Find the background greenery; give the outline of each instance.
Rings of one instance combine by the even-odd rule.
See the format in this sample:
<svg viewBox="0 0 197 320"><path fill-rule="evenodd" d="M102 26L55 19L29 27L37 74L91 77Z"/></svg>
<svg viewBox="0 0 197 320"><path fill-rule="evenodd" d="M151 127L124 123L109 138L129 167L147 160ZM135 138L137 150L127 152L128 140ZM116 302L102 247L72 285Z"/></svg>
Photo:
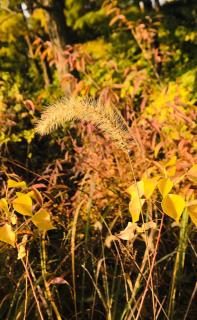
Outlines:
<svg viewBox="0 0 197 320"><path fill-rule="evenodd" d="M50 0L36 1L2 0L0 12L0 125L1 165L0 170L1 198L7 199L11 216L6 215L4 205L0 204L0 221L2 226L11 219L17 238L16 248L0 241L0 319L160 319L195 319L197 310L193 299L197 288L195 284L196 258L195 226L184 213L180 223L176 223L162 213L160 192L156 191L143 209L144 221L154 221L158 228L147 230L143 237L136 235L135 241L114 240L113 235L124 229L131 220L129 209L129 197L126 190L130 185L146 176L153 177L165 174L174 181L174 193L180 194L193 205L193 223L196 218L195 186L196 174L186 175L194 164L197 145L196 138L197 68L197 9L195 0L184 0L167 2L162 7L156 0L154 9L149 1L86 0ZM42 137L34 134L34 127L44 106L55 102L64 95L69 96L87 96L98 98L104 105L113 104L120 110L130 128L132 173L127 157L105 136L91 124L81 123L68 124L51 135ZM43 233L24 216L16 213L12 205L19 187L8 187L8 179L27 182L23 192L34 192L34 213L41 207L47 210L56 229ZM25 252L22 258L18 256L21 242Z"/></svg>

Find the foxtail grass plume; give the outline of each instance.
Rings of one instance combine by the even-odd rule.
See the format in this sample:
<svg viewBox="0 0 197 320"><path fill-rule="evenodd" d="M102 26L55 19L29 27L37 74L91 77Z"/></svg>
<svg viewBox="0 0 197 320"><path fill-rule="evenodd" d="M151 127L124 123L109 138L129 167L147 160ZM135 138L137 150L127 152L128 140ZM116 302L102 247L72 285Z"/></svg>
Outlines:
<svg viewBox="0 0 197 320"><path fill-rule="evenodd" d="M109 137L113 140L115 144L125 152L128 153L129 133L127 125L123 117L115 107L111 106L105 106L98 100L94 100L89 98L73 97L69 98L65 97L56 103L46 108L36 126L35 131L42 135L48 134L60 126L62 126L65 122L77 120L88 122L90 122L100 129L103 132L109 135Z"/></svg>

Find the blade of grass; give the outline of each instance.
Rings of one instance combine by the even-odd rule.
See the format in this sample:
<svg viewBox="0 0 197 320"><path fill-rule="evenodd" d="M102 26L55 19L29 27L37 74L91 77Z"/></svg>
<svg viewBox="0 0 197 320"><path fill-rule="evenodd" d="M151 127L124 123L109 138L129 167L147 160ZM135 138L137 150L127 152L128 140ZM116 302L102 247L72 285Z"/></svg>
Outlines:
<svg viewBox="0 0 197 320"><path fill-rule="evenodd" d="M75 319L77 320L77 311L76 290L75 273L75 243L76 231L77 223L80 211L81 208L84 202L84 200L82 200L79 204L75 211L74 216L71 233L71 254L72 272L73 290L74 305L75 313Z"/></svg>
<svg viewBox="0 0 197 320"><path fill-rule="evenodd" d="M168 316L170 320L174 319L174 314L176 299L177 288L179 281L180 276L183 270L185 261L185 254L187 246L188 238L187 234L188 218L188 213L186 208L183 212L181 222L180 233L179 238L179 242L176 256L174 266L170 290L168 308Z"/></svg>

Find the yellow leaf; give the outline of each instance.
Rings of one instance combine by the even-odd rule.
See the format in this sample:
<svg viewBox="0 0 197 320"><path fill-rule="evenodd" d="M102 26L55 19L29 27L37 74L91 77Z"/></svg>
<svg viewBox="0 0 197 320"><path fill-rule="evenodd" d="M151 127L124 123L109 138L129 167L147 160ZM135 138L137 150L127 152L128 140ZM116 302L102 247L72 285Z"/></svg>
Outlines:
<svg viewBox="0 0 197 320"><path fill-rule="evenodd" d="M195 225L197 228L197 204L195 204L188 207L188 212L190 217L192 221Z"/></svg>
<svg viewBox="0 0 197 320"><path fill-rule="evenodd" d="M35 200L42 206L43 202L43 199L41 193L35 188L33 188L32 191L28 192L27 194L32 198Z"/></svg>
<svg viewBox="0 0 197 320"><path fill-rule="evenodd" d="M2 227L0 227L0 241L2 241L11 245L14 247L15 247L16 236L14 232L9 224L6 224Z"/></svg>
<svg viewBox="0 0 197 320"><path fill-rule="evenodd" d="M169 216L173 218L176 222L178 222L183 211L186 205L185 201L181 196L173 194L168 194L162 201L161 205L164 212L165 213Z"/></svg>
<svg viewBox="0 0 197 320"><path fill-rule="evenodd" d="M167 170L167 174L169 177L173 177L175 175L176 171L176 166L173 166L168 169Z"/></svg>
<svg viewBox="0 0 197 320"><path fill-rule="evenodd" d="M23 244L19 245L18 254L17 260L18 259L19 260L25 257L26 255L26 251L25 246L26 245Z"/></svg>
<svg viewBox="0 0 197 320"><path fill-rule="evenodd" d="M27 187L26 182L24 181L17 182L17 181L10 179L8 179L7 184L8 188L23 188Z"/></svg>
<svg viewBox="0 0 197 320"><path fill-rule="evenodd" d="M145 201L145 199L143 199L139 198L136 194L135 196L133 196L129 204L129 210L132 217L133 222L137 222L139 219L140 213L142 209L142 207Z"/></svg>
<svg viewBox="0 0 197 320"><path fill-rule="evenodd" d="M144 187L144 194L147 200L148 199L152 196L152 195L157 185L157 179L155 178L145 178L143 179Z"/></svg>
<svg viewBox="0 0 197 320"><path fill-rule="evenodd" d="M128 188L126 190L127 193L132 196L136 194L140 197L142 197L144 194L144 182L141 180L133 184Z"/></svg>
<svg viewBox="0 0 197 320"><path fill-rule="evenodd" d="M24 235L22 239L22 241L19 245L18 252L18 256L17 258L18 260L24 258L26 255L26 247L27 239L27 235Z"/></svg>
<svg viewBox="0 0 197 320"><path fill-rule="evenodd" d="M5 198L1 198L0 201L0 209L2 209L8 216L9 214L9 210L7 200Z"/></svg>
<svg viewBox="0 0 197 320"><path fill-rule="evenodd" d="M23 194L19 193L17 198L13 201L13 204L14 210L23 215L32 216L32 201L28 194Z"/></svg>
<svg viewBox="0 0 197 320"><path fill-rule="evenodd" d="M197 182L197 164L196 164L193 166L192 167L188 172L187 174L189 178L189 179L195 182Z"/></svg>
<svg viewBox="0 0 197 320"><path fill-rule="evenodd" d="M37 226L40 231L47 231L53 229L55 229L56 228L52 225L49 212L44 209L40 209L31 219L33 223Z"/></svg>
<svg viewBox="0 0 197 320"><path fill-rule="evenodd" d="M13 212L10 217L10 220L12 225L16 225L17 221L17 217Z"/></svg>
<svg viewBox="0 0 197 320"><path fill-rule="evenodd" d="M167 195L171 190L174 184L173 183L169 178L161 178L163 179L159 180L158 184L158 188L163 198L165 198Z"/></svg>
<svg viewBox="0 0 197 320"><path fill-rule="evenodd" d="M178 157L174 156L165 164L165 167L170 167L176 165L177 158Z"/></svg>

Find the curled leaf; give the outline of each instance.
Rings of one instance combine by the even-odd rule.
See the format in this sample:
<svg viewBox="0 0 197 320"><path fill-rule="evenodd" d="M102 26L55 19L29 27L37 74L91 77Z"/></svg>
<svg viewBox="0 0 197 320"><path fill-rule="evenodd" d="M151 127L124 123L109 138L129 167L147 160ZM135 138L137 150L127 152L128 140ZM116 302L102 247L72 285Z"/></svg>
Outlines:
<svg viewBox="0 0 197 320"><path fill-rule="evenodd" d="M113 241L117 241L119 239L114 235L108 235L105 240L105 243L104 243L107 248L111 248L111 244Z"/></svg>
<svg viewBox="0 0 197 320"><path fill-rule="evenodd" d="M19 260L25 257L26 255L26 247L27 239L27 235L24 235L20 244L19 243L18 251L18 255L17 259Z"/></svg>
<svg viewBox="0 0 197 320"><path fill-rule="evenodd" d="M151 229L156 229L157 226L155 222L151 221L148 222L141 225L143 226L139 227L137 225L137 233L143 233L148 230Z"/></svg>
<svg viewBox="0 0 197 320"><path fill-rule="evenodd" d="M121 239L124 240L126 240L131 241L135 236L135 232L137 227L136 223L133 223L129 222L126 228L118 234L116 236Z"/></svg>
<svg viewBox="0 0 197 320"><path fill-rule="evenodd" d="M139 219L140 214L144 203L145 201L145 199L143 199L139 198L137 194L134 194L129 204L129 210L132 217L132 221L135 222L137 222Z"/></svg>

